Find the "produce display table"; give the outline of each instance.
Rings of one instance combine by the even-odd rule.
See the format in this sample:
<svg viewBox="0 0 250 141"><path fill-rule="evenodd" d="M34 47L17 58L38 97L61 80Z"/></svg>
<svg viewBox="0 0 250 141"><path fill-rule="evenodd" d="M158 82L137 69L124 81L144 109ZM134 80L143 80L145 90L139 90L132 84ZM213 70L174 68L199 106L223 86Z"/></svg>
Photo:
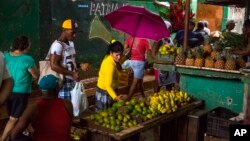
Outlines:
<svg viewBox="0 0 250 141"><path fill-rule="evenodd" d="M244 84L241 79L244 75L239 72L241 71L234 71L226 70L214 69L199 67L193 67L181 65L170 65L158 64L154 64L154 68L157 68L168 71L175 71L179 73L180 77L180 86L181 90L186 91L189 95L194 97L200 100L205 100L205 109L210 110L218 106L224 107L229 109L237 113L242 112L243 101L244 89Z"/></svg>
<svg viewBox="0 0 250 141"><path fill-rule="evenodd" d="M110 132L107 130L102 130L105 128L98 128L98 126L91 126L91 124L87 124L85 123L89 122L86 117L82 117L81 120L81 126L89 131L88 141L116 141L120 140L123 141L127 141L129 140L134 141L139 140L140 134L142 132L148 129L160 126L167 126L167 122L171 121L183 116L186 116L188 113L196 108L200 107L203 105L202 101L195 101L193 102L180 108L175 112L168 114L164 114L157 117L144 122L132 127L124 129L119 132ZM162 133L166 131L161 131L161 136L160 134L161 140L162 140L166 139L168 134ZM162 127L161 128L165 129L168 127Z"/></svg>

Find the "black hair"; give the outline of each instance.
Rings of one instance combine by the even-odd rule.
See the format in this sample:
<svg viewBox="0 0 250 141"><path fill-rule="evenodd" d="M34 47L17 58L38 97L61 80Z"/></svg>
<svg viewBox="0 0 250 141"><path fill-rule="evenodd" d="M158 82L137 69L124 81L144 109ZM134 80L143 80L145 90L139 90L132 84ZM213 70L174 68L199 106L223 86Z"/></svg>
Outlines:
<svg viewBox="0 0 250 141"><path fill-rule="evenodd" d="M250 19L249 19L245 20L245 21L243 25L244 27L249 28L250 28Z"/></svg>
<svg viewBox="0 0 250 141"><path fill-rule="evenodd" d="M208 23L205 21L204 22L203 21L204 27L208 27Z"/></svg>
<svg viewBox="0 0 250 141"><path fill-rule="evenodd" d="M197 24L197 28L200 29L204 29L204 27L205 27L203 22L198 22Z"/></svg>
<svg viewBox="0 0 250 141"><path fill-rule="evenodd" d="M18 50L23 51L28 48L30 44L29 40L27 36L21 35L23 36L19 36L14 39L12 44L11 51L13 51Z"/></svg>
<svg viewBox="0 0 250 141"><path fill-rule="evenodd" d="M108 45L108 47L107 51L105 55L111 54L109 53L111 52L118 52L123 53L124 49L124 47L122 43L118 41L114 41L114 42Z"/></svg>

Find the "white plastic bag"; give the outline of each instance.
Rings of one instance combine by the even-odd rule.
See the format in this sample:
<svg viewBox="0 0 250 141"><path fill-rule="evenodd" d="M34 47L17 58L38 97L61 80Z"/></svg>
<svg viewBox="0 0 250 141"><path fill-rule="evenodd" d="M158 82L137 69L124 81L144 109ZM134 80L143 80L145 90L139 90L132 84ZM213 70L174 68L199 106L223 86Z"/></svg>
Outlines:
<svg viewBox="0 0 250 141"><path fill-rule="evenodd" d="M80 115L82 112L88 108L88 102L85 92L83 84L79 82L76 82L76 83L72 91L71 92L71 100L73 107L73 114L75 117Z"/></svg>

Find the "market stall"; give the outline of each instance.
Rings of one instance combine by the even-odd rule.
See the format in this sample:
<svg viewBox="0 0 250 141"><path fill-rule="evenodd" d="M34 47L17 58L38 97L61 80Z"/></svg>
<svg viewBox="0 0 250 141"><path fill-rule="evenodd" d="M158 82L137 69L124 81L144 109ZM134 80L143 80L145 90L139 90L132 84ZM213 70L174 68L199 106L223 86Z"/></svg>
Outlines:
<svg viewBox="0 0 250 141"><path fill-rule="evenodd" d="M187 138L188 134L187 122L184 120L181 121L181 119L185 118L187 114L191 111L193 111L197 108L202 106L203 105L202 101L195 101L187 105L180 108L176 111L172 113L168 113L160 115L156 117L128 128L126 128L117 132L118 131L111 130L100 125L94 123L89 120L89 116L82 117L81 120L81 126L89 131L88 137L87 141L108 141L106 140L113 141L120 140L124 141L133 140L139 140L140 134L142 132L152 128L160 126L164 129L161 135L160 136L162 141L168 138L169 139L173 139L180 140L180 141ZM179 119L178 123L182 123L183 124L178 124L179 127L174 128L173 124L169 124L171 122L173 123L174 121ZM178 131L180 132L176 132L172 135L165 132L167 130ZM197 136L196 135L192 135L197 132L194 133L189 135ZM170 129L169 125L173 128ZM179 138L177 134L180 134ZM181 131L181 130L185 130L185 131Z"/></svg>
<svg viewBox="0 0 250 141"><path fill-rule="evenodd" d="M193 67L182 65L173 65L155 64L153 67L168 71L177 71L180 75L180 87L183 91L187 91L190 95L205 101L205 109L210 110L218 106L224 107L236 112L242 112L242 107L244 91L244 84L241 80L243 75L238 71L234 71L214 69L197 67Z"/></svg>

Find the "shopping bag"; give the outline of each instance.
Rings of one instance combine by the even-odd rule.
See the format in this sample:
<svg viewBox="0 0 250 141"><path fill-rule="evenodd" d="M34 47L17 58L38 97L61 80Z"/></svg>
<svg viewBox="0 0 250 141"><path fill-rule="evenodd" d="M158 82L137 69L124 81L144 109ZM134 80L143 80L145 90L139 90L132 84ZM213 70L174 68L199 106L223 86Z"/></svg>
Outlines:
<svg viewBox="0 0 250 141"><path fill-rule="evenodd" d="M38 82L39 83L42 77L47 75L51 74L58 78L59 80L59 84L60 86L63 82L63 75L58 73L53 70L52 69L50 63L50 61L49 60L45 60L43 61L39 61L40 76Z"/></svg>
<svg viewBox="0 0 250 141"><path fill-rule="evenodd" d="M51 54L50 50L49 50L45 59L41 61L39 61L39 66L40 76L38 82L39 83L41 79L42 78L47 75L51 74L58 78L59 80L59 86L60 84L60 87L63 82L63 75L54 71L55 70L52 70L50 62L50 52ZM61 44L63 48L62 55L63 57L64 55L64 47L63 43L60 42L60 41L56 41Z"/></svg>
<svg viewBox="0 0 250 141"><path fill-rule="evenodd" d="M74 87L71 91L71 100L73 107L73 114L75 117L80 115L82 112L88 108L88 102L85 92L83 84L79 82L76 82L76 83Z"/></svg>

